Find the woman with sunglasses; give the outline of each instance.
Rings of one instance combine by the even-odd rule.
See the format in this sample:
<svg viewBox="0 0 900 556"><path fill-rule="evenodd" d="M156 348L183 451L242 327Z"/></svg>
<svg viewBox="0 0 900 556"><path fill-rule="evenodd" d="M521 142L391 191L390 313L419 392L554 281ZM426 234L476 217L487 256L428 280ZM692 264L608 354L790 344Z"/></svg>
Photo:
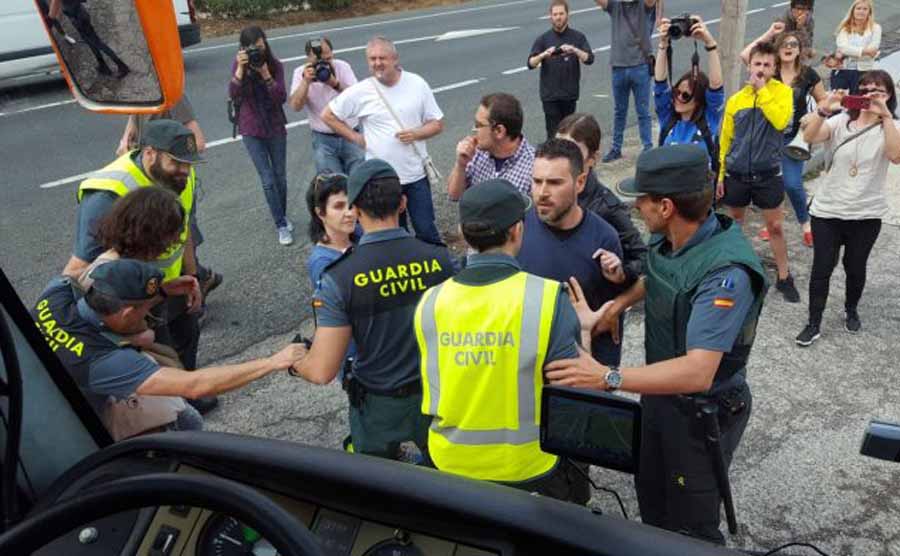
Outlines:
<svg viewBox="0 0 900 556"><path fill-rule="evenodd" d="M814 256L809 285L809 318L806 326L796 339L797 344L807 347L820 337L820 327L829 291L830 279L842 246L844 250L842 260L846 276L845 329L853 334L862 329L857 307L865 285L867 261L880 231L882 219L889 211L886 192L889 163L900 164L900 126L896 119L897 97L892 77L884 70L873 70L860 78L859 93L869 98L867 107L840 112L845 90L832 91L820 105L816 112L809 114L803 131L805 140L812 144L823 143L832 156L832 164L818 188L810 208L814 238Z"/></svg>
<svg viewBox="0 0 900 556"><path fill-rule="evenodd" d="M663 18L659 27L660 38L654 74L655 78L654 95L656 113L661 127L659 145L695 143L705 147L710 157L711 164L714 168L718 163L716 144L725 101L721 64L716 42L699 16L692 15L694 22L690 30L692 39L702 41L708 54L709 76L696 67L678 79L673 88L669 86L667 51L670 43L669 30L671 23L668 18Z"/></svg>
<svg viewBox="0 0 900 556"><path fill-rule="evenodd" d="M749 64L749 56L754 46L760 42L774 41L777 51L775 78L792 87L794 101L793 118L784 131L784 144L787 145L793 141L800 130L800 121L808 111L808 97L812 97L819 104L826 98L826 90L818 73L802 62L804 55L802 33L795 31L783 31L784 24L776 21L766 32L748 45L741 53L741 57L745 64ZM803 243L808 247L813 247L813 237L807 205L807 198L803 183L804 161L792 158L785 153L782 157L782 170L784 187L803 232ZM759 235L764 242L769 240L768 229L763 227Z"/></svg>
<svg viewBox="0 0 900 556"><path fill-rule="evenodd" d="M325 268L344 254L354 243L354 233L357 222L356 213L350 209L347 196L347 177L341 174L321 174L314 177L307 191L306 202L309 213L309 240L314 245L307 260L307 268L314 291L318 290L321 278ZM345 360L345 365L339 373L338 378L342 380L348 363L355 356L355 345L351 342Z"/></svg>
<svg viewBox="0 0 900 556"><path fill-rule="evenodd" d="M849 90L851 94L856 94L859 80L863 72L874 69L874 61L879 52L882 33L881 26L875 22L874 5L872 0L855 0L851 5L846 15L837 28L835 59L838 66L832 69L830 79L831 89L842 89Z"/></svg>
<svg viewBox="0 0 900 556"><path fill-rule="evenodd" d="M293 244L293 226L286 216L287 194L286 165L286 118L282 106L287 101L283 64L277 58L269 46L264 32L259 26L248 26L241 31L239 50L232 65L232 74L229 86L229 94L236 107L239 133L260 178L266 200L277 230L279 243L283 245Z"/></svg>

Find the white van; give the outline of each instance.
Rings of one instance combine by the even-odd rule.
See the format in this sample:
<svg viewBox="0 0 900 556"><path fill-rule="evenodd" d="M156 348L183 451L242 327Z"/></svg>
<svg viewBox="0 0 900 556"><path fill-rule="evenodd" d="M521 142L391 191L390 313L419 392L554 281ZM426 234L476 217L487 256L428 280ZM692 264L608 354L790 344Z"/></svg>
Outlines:
<svg viewBox="0 0 900 556"><path fill-rule="evenodd" d="M0 81L16 78L60 72L58 63L40 19L34 0L1 0L0 5ZM192 0L173 0L174 4L182 48L199 43L201 38Z"/></svg>

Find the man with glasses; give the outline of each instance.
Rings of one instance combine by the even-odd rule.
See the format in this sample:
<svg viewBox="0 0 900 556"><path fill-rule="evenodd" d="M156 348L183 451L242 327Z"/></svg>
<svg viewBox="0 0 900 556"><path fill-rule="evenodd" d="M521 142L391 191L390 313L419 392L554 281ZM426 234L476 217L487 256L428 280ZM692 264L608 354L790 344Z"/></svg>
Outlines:
<svg viewBox="0 0 900 556"><path fill-rule="evenodd" d="M456 201L471 187L487 180L504 179L512 183L524 196L530 196L534 153L534 149L522 134L524 116L520 102L512 95L504 93L493 93L483 97L475 114L472 135L463 138L457 145L457 160L448 180L449 199Z"/></svg>

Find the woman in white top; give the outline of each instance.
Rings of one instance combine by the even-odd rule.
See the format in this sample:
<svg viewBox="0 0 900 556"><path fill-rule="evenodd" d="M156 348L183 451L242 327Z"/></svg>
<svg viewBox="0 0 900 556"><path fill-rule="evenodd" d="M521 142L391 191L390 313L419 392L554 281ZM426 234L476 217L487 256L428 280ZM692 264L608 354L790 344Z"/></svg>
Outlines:
<svg viewBox="0 0 900 556"><path fill-rule="evenodd" d="M882 218L889 212L886 193L887 181L889 163L900 164L900 124L896 119L897 100L895 87L889 74L882 70L872 70L860 78L859 92L870 99L868 108L831 114L840 109L844 91L832 91L815 112L809 114L804 131L804 139L811 144L824 143L826 152L832 153L832 165L819 186L810 208L814 245L814 257L809 286L809 322L795 340L800 346L808 346L819 337L821 322L829 291L829 281L842 246L844 251L842 260L846 275L845 329L853 334L861 329L857 307L865 285L867 260L880 231Z"/></svg>
<svg viewBox="0 0 900 556"><path fill-rule="evenodd" d="M874 69L874 61L879 52L881 39L881 26L875 22L874 7L872 0L855 0L837 29L835 57L840 65L831 71L830 85L832 89L845 89L856 95L859 80L861 73Z"/></svg>

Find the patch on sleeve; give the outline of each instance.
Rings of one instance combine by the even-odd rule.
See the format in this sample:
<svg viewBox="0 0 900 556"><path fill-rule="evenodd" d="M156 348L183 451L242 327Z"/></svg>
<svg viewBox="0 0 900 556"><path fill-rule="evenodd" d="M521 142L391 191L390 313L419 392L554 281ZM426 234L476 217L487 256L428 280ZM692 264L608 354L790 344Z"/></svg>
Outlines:
<svg viewBox="0 0 900 556"><path fill-rule="evenodd" d="M713 301L713 306L719 308L726 309L730 309L734 306L735 302L733 299L724 297L716 297Z"/></svg>
<svg viewBox="0 0 900 556"><path fill-rule="evenodd" d="M736 286L735 287L735 282L732 276L729 275L724 278L720 284L721 288L728 291L734 291Z"/></svg>
<svg viewBox="0 0 900 556"><path fill-rule="evenodd" d="M312 306L315 310L324 306L324 302L320 299L318 298L314 298L311 303Z"/></svg>

